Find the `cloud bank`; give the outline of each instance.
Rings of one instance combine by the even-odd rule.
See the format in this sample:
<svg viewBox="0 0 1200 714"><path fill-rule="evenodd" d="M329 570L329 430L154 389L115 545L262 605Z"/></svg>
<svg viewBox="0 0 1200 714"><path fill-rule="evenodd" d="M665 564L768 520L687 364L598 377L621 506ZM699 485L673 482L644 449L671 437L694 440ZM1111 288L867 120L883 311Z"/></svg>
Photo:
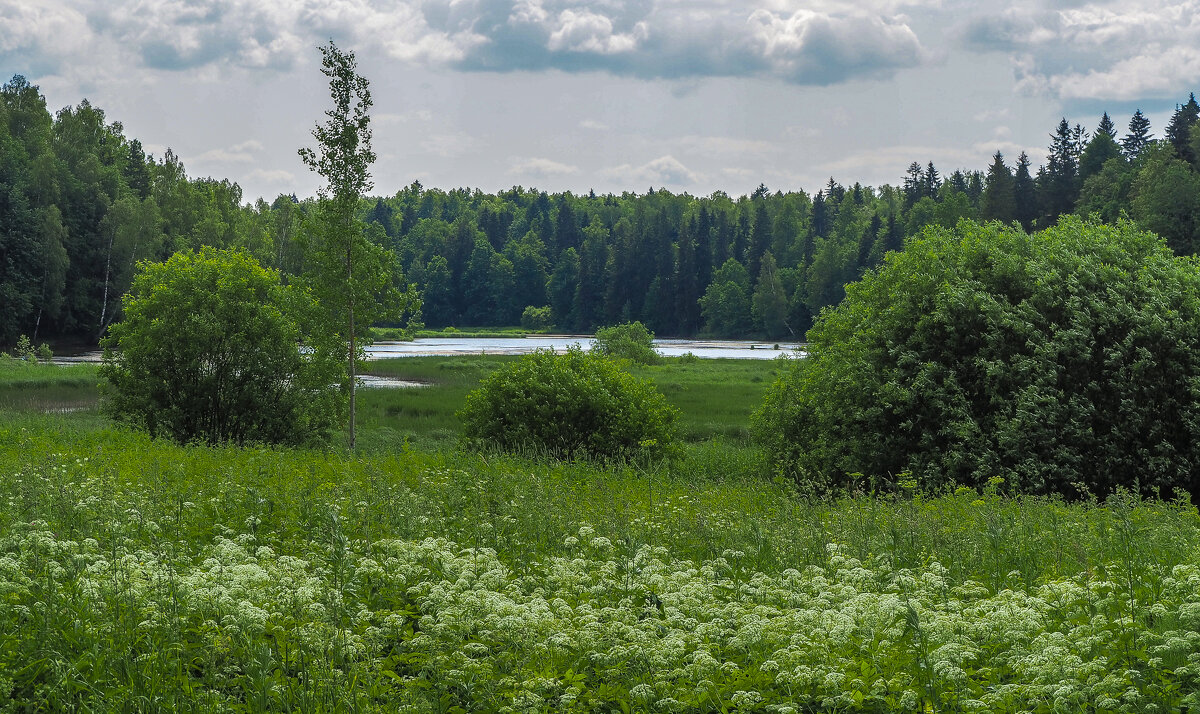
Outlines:
<svg viewBox="0 0 1200 714"><path fill-rule="evenodd" d="M926 61L930 56L904 17L886 4L799 3L762 0L758 2L695 0L280 0L138 0L120 3L94 3L83 0L45 0L34 9L24 0L0 0L0 25L17 29L0 39L0 59L11 65L19 57L38 57L46 68L90 56L102 62L105 55L130 57L144 68L180 72L206 67L286 70L312 56L312 47L331 37L343 44L408 62L468 71L594 71L650 79L676 79L720 76L773 78L801 85L828 85L858 78L884 77ZM74 52L64 51L57 28L72 28Z"/></svg>
<svg viewBox="0 0 1200 714"><path fill-rule="evenodd" d="M960 29L964 47L979 52L1000 52L1010 56L1022 89L1070 100L1134 100L1148 98L1177 98L1181 86L1200 84L1200 0L1170 2L1163 0L1122 0L1118 2L1020 2L972 17Z"/></svg>

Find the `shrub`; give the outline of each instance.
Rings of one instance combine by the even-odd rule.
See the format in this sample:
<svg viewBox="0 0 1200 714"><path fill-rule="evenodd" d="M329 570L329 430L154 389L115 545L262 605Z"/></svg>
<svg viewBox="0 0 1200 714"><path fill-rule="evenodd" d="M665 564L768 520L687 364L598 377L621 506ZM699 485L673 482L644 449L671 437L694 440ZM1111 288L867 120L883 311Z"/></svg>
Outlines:
<svg viewBox="0 0 1200 714"><path fill-rule="evenodd" d="M547 330L552 327L552 311L550 307L536 307L531 305L525 308L520 318L520 326L524 329L532 331L538 331Z"/></svg>
<svg viewBox="0 0 1200 714"><path fill-rule="evenodd" d="M640 364L655 364L661 361L661 355L653 349L653 334L639 321L597 329L591 349L595 353L611 357L627 359Z"/></svg>
<svg viewBox="0 0 1200 714"><path fill-rule="evenodd" d="M27 335L21 334L16 342L14 350L14 355L15 359L31 363L42 362L50 362L53 357L53 353L49 345L44 342L35 347Z"/></svg>
<svg viewBox="0 0 1200 714"><path fill-rule="evenodd" d="M601 458L628 458L642 454L659 456L673 443L678 412L652 384L636 378L605 357L573 347L561 355L545 350L536 351L488 376L467 398L465 407L458 413L467 438L509 450L528 448L543 450L559 455L583 454Z"/></svg>
<svg viewBox="0 0 1200 714"><path fill-rule="evenodd" d="M847 291L845 301L822 316L809 334L808 357L790 362L753 418L754 431L785 471L817 490L846 485L855 471L889 484L907 471L924 489L941 490L953 484L980 487L996 476L1010 488L1021 492L1106 495L1120 484L1168 494L1177 486L1196 493L1200 464L1200 277L1195 259L1176 259L1162 240L1125 222L1109 227L1066 217L1055 227L1030 236L1016 228L963 222L954 230L931 228Z"/></svg>
<svg viewBox="0 0 1200 714"><path fill-rule="evenodd" d="M332 386L345 374L337 342L305 332L305 325L323 324L316 319L318 306L305 291L281 285L278 273L265 269L244 253L204 248L200 253L181 252L164 263L143 263L124 300L124 320L110 327L101 373L107 379L105 407L116 419L178 441L300 443L324 440L341 410L342 398Z"/></svg>

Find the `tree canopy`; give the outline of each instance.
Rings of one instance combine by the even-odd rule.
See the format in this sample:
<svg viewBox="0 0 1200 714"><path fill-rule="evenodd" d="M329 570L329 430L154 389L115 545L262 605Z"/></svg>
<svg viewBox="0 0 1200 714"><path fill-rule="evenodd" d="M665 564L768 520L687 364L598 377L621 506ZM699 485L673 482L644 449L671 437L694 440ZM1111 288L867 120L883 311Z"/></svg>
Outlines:
<svg viewBox="0 0 1200 714"><path fill-rule="evenodd" d="M265 269L244 252L204 248L197 252L182 250L163 263L143 262L124 300L124 319L110 327L101 374L107 379L106 409L119 420L178 441L300 444L324 441L342 409L338 392L331 387L342 375L340 356L324 331L311 329L320 307L304 289L281 285L279 273Z"/></svg>
<svg viewBox="0 0 1200 714"><path fill-rule="evenodd" d="M1164 241L1126 221L1112 227L1069 217L1033 236L1015 227L966 221L951 229L930 227L863 280L848 287L845 301L823 314L809 334L808 358L792 361L754 418L756 434L778 458L779 466L809 487L889 486L908 475L931 491L958 485L980 486L997 477L1019 492L1104 495L1119 486L1170 494L1178 487L1196 493L1200 471L1200 270L1194 258L1176 258Z"/></svg>

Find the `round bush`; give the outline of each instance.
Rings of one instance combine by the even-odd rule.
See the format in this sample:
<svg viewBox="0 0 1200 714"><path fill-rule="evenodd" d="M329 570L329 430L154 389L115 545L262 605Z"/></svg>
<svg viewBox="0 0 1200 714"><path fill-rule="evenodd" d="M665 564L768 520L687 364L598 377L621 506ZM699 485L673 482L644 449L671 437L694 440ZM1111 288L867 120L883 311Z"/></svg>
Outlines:
<svg viewBox="0 0 1200 714"><path fill-rule="evenodd" d="M572 347L564 355L539 350L491 374L467 397L465 407L457 414L463 422L466 437L508 450L531 448L562 455L582 454L602 458L627 458L639 455L660 455L673 443L678 412L652 384L635 378L610 359Z"/></svg>
<svg viewBox="0 0 1200 714"><path fill-rule="evenodd" d="M596 332L591 349L595 353L611 357L626 359L639 364L656 364L661 362L661 355L653 349L653 334L640 320L635 322L600 328Z"/></svg>
<svg viewBox="0 0 1200 714"><path fill-rule="evenodd" d="M953 484L979 486L999 476L1013 492L1105 495L1120 485L1168 495L1177 487L1196 493L1200 464L1200 278L1195 259L1176 259L1162 240L1126 222L1110 227L1066 217L1057 226L1031 236L1015 228L962 222L955 230L931 228L858 283L848 287L844 302L823 314L809 334L808 358L792 361L753 418L754 431L786 471L814 489L892 482L909 473L925 489L941 490Z"/></svg>
<svg viewBox="0 0 1200 714"><path fill-rule="evenodd" d="M101 373L107 380L105 407L116 419L178 441L297 444L324 440L341 411L342 397L332 385L339 381L345 368L334 341L306 333L302 326L316 324L317 305L307 293L280 284L279 274L265 269L244 253L206 248L198 253L180 252L163 263L143 263L124 301L124 320L110 327Z"/></svg>

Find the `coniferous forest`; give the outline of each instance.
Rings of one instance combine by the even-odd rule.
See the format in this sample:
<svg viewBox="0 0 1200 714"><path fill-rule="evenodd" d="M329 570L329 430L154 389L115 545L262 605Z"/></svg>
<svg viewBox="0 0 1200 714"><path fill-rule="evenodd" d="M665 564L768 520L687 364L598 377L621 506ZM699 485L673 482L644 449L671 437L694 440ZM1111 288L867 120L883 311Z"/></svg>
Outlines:
<svg viewBox="0 0 1200 714"><path fill-rule="evenodd" d="M1065 118L1049 133L1047 162L1036 167L1024 153L1015 158L996 153L988 167L940 167L914 159L895 186L844 185L835 176L814 192L772 190L762 185L748 196L693 196L650 187L645 193L573 195L517 186L493 195L465 187L447 190L414 183L390 196L366 199L360 207L370 240L388 249L422 295L425 326L509 326L537 319L561 331L587 332L604 325L639 319L659 335L801 339L819 310L842 300L844 288L928 225L952 226L963 218L1019 224L1027 230L1052 226L1062 214L1094 215L1108 223L1126 217L1163 237L1178 255L1200 250L1200 107L1193 94L1177 107L1167 126L1156 130L1139 110L1122 127L1106 112L1092 130ZM312 199L289 196L246 202L238 185L222 178L189 176L177 155L148 156L139 140L87 99L52 114L38 88L16 75L0 89L0 306L0 345L12 345L19 335L94 344L119 317L121 301L141 260L163 260L181 248L239 247L285 276L302 274L310 257Z"/></svg>

